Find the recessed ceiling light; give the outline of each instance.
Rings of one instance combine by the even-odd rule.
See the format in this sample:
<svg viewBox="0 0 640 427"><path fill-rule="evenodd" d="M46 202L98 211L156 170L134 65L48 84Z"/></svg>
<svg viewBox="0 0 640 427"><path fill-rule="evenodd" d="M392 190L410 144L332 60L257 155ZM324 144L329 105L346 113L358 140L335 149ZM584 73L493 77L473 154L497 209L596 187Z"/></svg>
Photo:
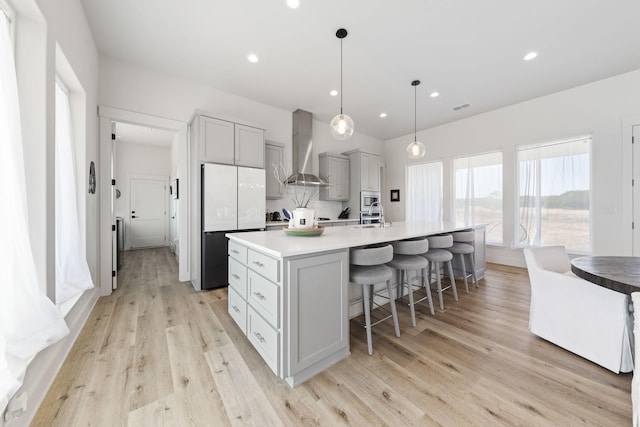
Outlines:
<svg viewBox="0 0 640 427"><path fill-rule="evenodd" d="M299 6L299 0L287 0L286 2L288 6L289 7L293 9L298 8Z"/></svg>
<svg viewBox="0 0 640 427"><path fill-rule="evenodd" d="M260 60L259 59L256 54L249 54L247 58L250 62L255 63L256 63Z"/></svg>
<svg viewBox="0 0 640 427"><path fill-rule="evenodd" d="M537 52L530 52L526 54L523 59L526 61L529 61L537 57L538 56Z"/></svg>
<svg viewBox="0 0 640 427"><path fill-rule="evenodd" d="M383 118L387 117L387 113L384 113L384 112L379 115L382 119Z"/></svg>
<svg viewBox="0 0 640 427"><path fill-rule="evenodd" d="M337 90L331 90L330 93L331 96L337 96L338 94Z"/></svg>
<svg viewBox="0 0 640 427"><path fill-rule="evenodd" d="M439 92L435 91L431 93L430 96L430 97L434 98L439 96L440 95Z"/></svg>

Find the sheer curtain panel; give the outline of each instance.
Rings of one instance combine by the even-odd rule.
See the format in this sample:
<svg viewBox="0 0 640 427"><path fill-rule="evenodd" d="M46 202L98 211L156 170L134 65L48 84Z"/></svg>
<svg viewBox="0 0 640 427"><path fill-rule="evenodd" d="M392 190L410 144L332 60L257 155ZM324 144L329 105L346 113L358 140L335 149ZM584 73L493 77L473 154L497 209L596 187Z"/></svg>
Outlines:
<svg viewBox="0 0 640 427"><path fill-rule="evenodd" d="M17 81L8 20L4 13L0 12L0 183L0 197L3 201L3 207L0 211L0 222L8 235L0 247L0 414L4 410L9 400L21 384L29 361L41 350L63 338L69 331L56 306L40 291L35 270L35 264L31 248L27 220L26 190L19 111Z"/></svg>
<svg viewBox="0 0 640 427"><path fill-rule="evenodd" d="M591 137L580 138L517 148L518 180L518 195L519 217L516 223L514 246L518 247L561 245L575 251L588 252L591 248L590 223L590 155Z"/></svg>
<svg viewBox="0 0 640 427"><path fill-rule="evenodd" d="M93 287L93 283L82 246L77 209L77 194L71 110L68 93L60 82L56 82L56 148L55 152L56 214L55 218L56 254L56 303L60 304Z"/></svg>
<svg viewBox="0 0 640 427"><path fill-rule="evenodd" d="M487 232L486 241L495 244L501 244L503 240L502 236L503 224L502 212L503 208L502 191L502 152L494 152L469 156L454 158L453 163L455 186L454 203L455 221L471 224L485 223Z"/></svg>
<svg viewBox="0 0 640 427"><path fill-rule="evenodd" d="M442 221L443 194L442 185L442 170L443 168L442 161L432 162L408 166L407 181L406 221Z"/></svg>

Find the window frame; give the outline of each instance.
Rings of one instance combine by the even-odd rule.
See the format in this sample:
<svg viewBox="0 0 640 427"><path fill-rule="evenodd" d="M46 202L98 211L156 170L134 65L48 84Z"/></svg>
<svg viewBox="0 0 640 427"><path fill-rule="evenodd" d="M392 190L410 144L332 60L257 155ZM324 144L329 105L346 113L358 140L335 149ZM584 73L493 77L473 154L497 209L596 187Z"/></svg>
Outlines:
<svg viewBox="0 0 640 427"><path fill-rule="evenodd" d="M500 241L488 240L487 243L494 246L504 246L505 242L504 217L504 159L505 155L503 149L492 150L478 153L458 155L452 157L451 162L451 218L453 223L457 223L456 200L457 195L456 191L457 183L456 174L457 170L455 165L456 160L474 157L485 156L495 154L501 154L501 162L499 163L501 167L501 223L503 226L502 233Z"/></svg>
<svg viewBox="0 0 640 427"><path fill-rule="evenodd" d="M578 254L589 254L593 252L593 174L593 134L583 134L539 143L515 145L515 179L516 184L514 190L514 222L513 235L511 247L515 248L538 247L542 241L543 237L542 235L531 244L519 241L521 225L521 208L520 204L521 192L521 188L520 153L526 150L539 149L547 147L584 141L588 142L588 203L589 208L588 245L588 249L579 249L571 247L569 242L560 243L566 247L568 252ZM536 159L535 167L537 171L537 191L536 200L537 218L540 218L541 212L542 197L541 190L541 163L542 157Z"/></svg>

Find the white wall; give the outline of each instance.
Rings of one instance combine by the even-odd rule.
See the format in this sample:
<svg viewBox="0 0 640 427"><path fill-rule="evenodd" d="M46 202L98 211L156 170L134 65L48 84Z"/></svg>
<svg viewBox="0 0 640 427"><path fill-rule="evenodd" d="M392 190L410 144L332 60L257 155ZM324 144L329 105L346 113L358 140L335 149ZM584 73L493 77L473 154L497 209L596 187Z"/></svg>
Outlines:
<svg viewBox="0 0 640 427"><path fill-rule="evenodd" d="M140 144L124 143L118 142L116 150L116 188L120 190L121 194L120 198L116 199L116 215L124 218L125 232L125 242L124 246L125 250L131 249L131 238L130 194L130 181L132 177L138 177L144 175L157 177L161 176L168 180L171 173L171 149Z"/></svg>
<svg viewBox="0 0 640 427"><path fill-rule="evenodd" d="M562 138L587 134L593 134L592 155L592 203L593 253L598 254L623 254L623 235L630 232L630 224L623 225L623 163L631 160L623 157L622 120L640 115L640 70L628 73L458 121L418 132L418 139L426 145L426 160L444 159L445 219L451 215L451 160L453 156L503 150L504 248L488 247L488 261L524 266L521 251L509 249L513 231L515 204L515 146L555 140ZM401 194L406 194L406 167L409 163L404 149L412 139L412 134L386 141L385 150L388 169L387 176L388 188L401 188ZM383 194L388 213L395 221L404 219L405 203L389 203L388 194Z"/></svg>

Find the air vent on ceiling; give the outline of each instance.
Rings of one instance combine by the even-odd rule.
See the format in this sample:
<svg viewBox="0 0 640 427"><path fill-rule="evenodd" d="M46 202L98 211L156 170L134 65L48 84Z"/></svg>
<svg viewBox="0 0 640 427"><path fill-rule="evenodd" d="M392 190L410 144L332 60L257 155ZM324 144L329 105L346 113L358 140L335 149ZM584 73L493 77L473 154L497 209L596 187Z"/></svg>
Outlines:
<svg viewBox="0 0 640 427"><path fill-rule="evenodd" d="M452 110L456 111L461 110L467 108L471 106L471 104L467 103L466 104L462 104L452 108L454 109Z"/></svg>

